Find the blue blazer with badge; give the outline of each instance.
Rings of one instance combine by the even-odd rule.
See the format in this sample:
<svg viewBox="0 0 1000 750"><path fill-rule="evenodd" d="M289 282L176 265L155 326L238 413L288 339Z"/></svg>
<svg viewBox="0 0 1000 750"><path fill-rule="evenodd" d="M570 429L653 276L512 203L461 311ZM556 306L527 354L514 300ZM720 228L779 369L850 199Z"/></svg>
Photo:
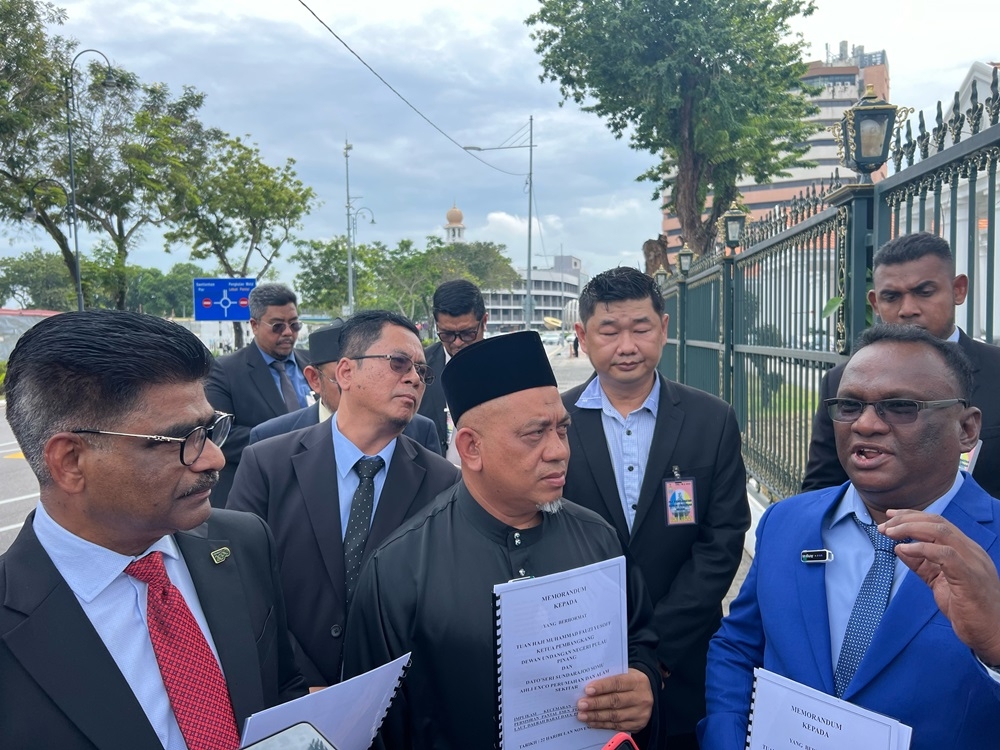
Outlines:
<svg viewBox="0 0 1000 750"><path fill-rule="evenodd" d="M846 491L847 484L786 499L768 508L757 527L757 552L742 589L710 645L707 676L708 716L698 725L702 750L743 750L746 736L754 667L760 666L832 695L834 690L824 566L800 563L801 550L822 548L821 528L824 519ZM851 703L893 717L913 728L911 750L995 750L1000 744L1000 686L957 637L946 617L939 611L929 587L909 570L885 613L872 642L843 698ZM985 549L995 563L1000 563L1000 504L967 475L962 487L942 515Z"/></svg>
<svg viewBox="0 0 1000 750"><path fill-rule="evenodd" d="M314 425L319 423L319 402L305 408L273 418L254 427L250 430L249 442L250 446L264 439ZM432 452L441 455L441 448L436 427L433 421L416 413L412 420L407 424L402 433Z"/></svg>

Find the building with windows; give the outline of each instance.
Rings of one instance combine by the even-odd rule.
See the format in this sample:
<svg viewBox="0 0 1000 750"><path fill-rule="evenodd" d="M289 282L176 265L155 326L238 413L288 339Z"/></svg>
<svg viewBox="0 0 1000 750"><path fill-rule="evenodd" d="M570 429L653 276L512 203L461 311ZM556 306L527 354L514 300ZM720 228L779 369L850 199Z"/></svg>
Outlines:
<svg viewBox="0 0 1000 750"><path fill-rule="evenodd" d="M583 273L581 260L573 256L559 255L552 258L552 264L549 268L532 267L533 317L528 327L537 330L554 327L553 320L561 320L560 330L571 330L576 320L576 305L582 287L589 278ZM525 328L526 294L526 268L517 268L521 281L514 289L500 290L482 290L488 316L487 332L509 332Z"/></svg>

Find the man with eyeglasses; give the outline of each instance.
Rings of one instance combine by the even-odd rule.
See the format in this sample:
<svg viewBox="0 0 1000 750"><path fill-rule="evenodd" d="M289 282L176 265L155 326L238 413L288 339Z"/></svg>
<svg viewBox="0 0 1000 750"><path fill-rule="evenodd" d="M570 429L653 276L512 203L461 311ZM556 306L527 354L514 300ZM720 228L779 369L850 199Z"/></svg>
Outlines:
<svg viewBox="0 0 1000 750"><path fill-rule="evenodd" d="M217 410L235 415L233 426L225 447L226 465L220 474L220 481L212 497L213 506L224 507L243 451L249 441L250 430L257 425L274 417L296 411L309 405L310 388L302 369L308 362L308 357L294 349L302 325L298 317L295 294L284 284L268 283L256 286L249 295L249 301L253 341L239 351L217 358L206 386L207 399Z"/></svg>
<svg viewBox="0 0 1000 750"><path fill-rule="evenodd" d="M340 357L340 330L344 323L343 319L337 318L332 324L312 331L309 337L309 355L311 362L302 369L316 399L315 403L303 409L273 418L254 427L250 432L249 444L271 437L314 425L327 420L337 410L340 400L340 390L335 377L335 369ZM402 433L439 455L441 450L436 427L430 419L418 414L406 425Z"/></svg>
<svg viewBox="0 0 1000 750"><path fill-rule="evenodd" d="M342 392L334 417L316 425L256 442L245 450L226 507L254 512L268 523L275 536L297 660L310 687L330 686L340 680L347 612L362 561L395 528L459 480L461 474L451 463L401 434L416 412L425 387L436 378L425 362L417 330L410 320L389 311L372 310L356 313L340 328L340 355L332 374Z"/></svg>
<svg viewBox="0 0 1000 750"><path fill-rule="evenodd" d="M7 420L40 485L39 502L8 551L0 557L0 736L3 747L72 750L143 748L236 750L244 720L252 714L305 693L305 685L295 663L286 623L273 539L265 524L251 515L212 509L209 498L224 462L222 451L233 418L213 410L203 391L213 357L193 333L169 321L130 312L89 311L60 314L40 322L20 338L9 360L5 384Z"/></svg>
<svg viewBox="0 0 1000 750"><path fill-rule="evenodd" d="M834 424L837 451L851 481L842 486L809 492L771 505L758 523L756 553L743 587L710 645L707 675L708 717L698 725L702 750L744 747L755 667L763 667L795 681L898 720L913 728L911 750L937 750L946 747L980 750L996 749L1000 731L1000 628L991 617L999 613L1000 503L958 466L958 456L978 442L981 410L968 405L973 383L972 366L960 348L918 327L880 324L864 332L845 370L837 394L824 405Z"/></svg>
<svg viewBox="0 0 1000 750"><path fill-rule="evenodd" d="M964 302L968 291L968 277L957 273L948 242L930 233L916 233L899 237L885 244L875 255L873 261L873 288L869 293L869 301L878 317L885 323L917 326L942 339L957 343L973 364L974 384L970 402L982 411L981 445L974 449L972 474L983 488L995 497L1000 497L1000 376L1000 348L972 339L955 325L955 308ZM821 403L814 417L807 465L802 487L804 491L839 485L847 481L847 475L837 456L834 438L834 426L827 409ZM821 401L835 396L844 370L844 365L837 365L824 376L820 390Z"/></svg>
<svg viewBox="0 0 1000 750"><path fill-rule="evenodd" d="M488 318L483 297L478 287L463 278L446 282L437 287L433 296L432 310L439 340L425 349L426 362L435 372L441 373L448 362L461 349L484 338ZM454 424L449 415L444 391L439 380L429 386L420 407L419 413L431 418L437 426L443 453L449 460L458 465L460 461L457 451L451 441L454 431Z"/></svg>

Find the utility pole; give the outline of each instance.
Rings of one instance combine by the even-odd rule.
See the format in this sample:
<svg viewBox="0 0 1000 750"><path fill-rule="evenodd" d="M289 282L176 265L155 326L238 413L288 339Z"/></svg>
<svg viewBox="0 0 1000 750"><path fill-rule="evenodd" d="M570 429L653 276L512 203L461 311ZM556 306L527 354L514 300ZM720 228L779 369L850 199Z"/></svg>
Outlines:
<svg viewBox="0 0 1000 750"><path fill-rule="evenodd" d="M529 158L528 191L529 204L528 209L527 267L526 276L527 295L526 300L526 330L531 330L534 309L533 300L532 275L532 234L533 184L533 116L529 116Z"/></svg>
<svg viewBox="0 0 1000 750"><path fill-rule="evenodd" d="M349 183L349 156L352 146L345 138L344 156L345 162L346 204L347 238L347 264L348 298L348 315L354 314L354 289L353 246L354 240L352 235L351 206L351 199Z"/></svg>

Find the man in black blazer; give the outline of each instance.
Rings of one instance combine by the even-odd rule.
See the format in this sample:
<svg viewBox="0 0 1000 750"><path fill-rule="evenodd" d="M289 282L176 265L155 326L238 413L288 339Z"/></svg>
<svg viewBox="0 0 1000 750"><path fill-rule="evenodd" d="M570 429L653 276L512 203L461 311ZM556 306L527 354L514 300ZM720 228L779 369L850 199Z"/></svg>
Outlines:
<svg viewBox="0 0 1000 750"><path fill-rule="evenodd" d="M253 341L242 349L217 359L205 387L208 400L216 410L234 415L234 424L224 450L226 462L211 500L215 507L224 507L243 449L248 443L251 428L271 418L308 406L310 389L303 372L308 356L294 348L302 325L298 317L295 294L283 284L259 284L250 292L249 301Z"/></svg>
<svg viewBox="0 0 1000 750"><path fill-rule="evenodd" d="M478 287L463 278L442 283L434 292L432 310L439 340L425 349L426 363L439 375L451 357L464 347L484 338L488 317L482 295ZM449 453L449 440L455 426L449 424L445 394L439 378L428 386L420 406L419 413L433 420L436 425L441 445L441 453L457 465L459 461L454 446Z"/></svg>
<svg viewBox="0 0 1000 750"><path fill-rule="evenodd" d="M384 465L374 477L375 502L363 554L366 558L390 532L432 500L436 495L459 481L457 468L400 433L415 413L428 374L416 329L410 321L394 313L376 310L357 313L344 324L340 335L341 355L334 372L343 393L334 418L304 429L263 440L246 448L228 502L228 508L255 512L268 523L275 536L296 656L309 686L326 686L340 681L344 631L349 603L345 535L350 526L359 482L351 468L363 457L383 457Z"/></svg>
<svg viewBox="0 0 1000 750"><path fill-rule="evenodd" d="M90 311L52 316L25 333L12 353L6 378L7 419L40 484L40 501L9 550L0 557L0 737L5 747L77 750L183 747L193 726L168 694L147 624L147 584L125 570L159 555L172 586L182 599L168 614L173 627L181 607L194 618L203 657L218 659L213 669L224 681L210 686L199 669L189 689L221 703L223 716L199 714L196 731L226 729L216 748L235 750L244 721L251 714L306 693L288 636L273 539L265 524L251 515L212 510L208 499L224 460L219 445L225 441L231 417L214 413L204 396L203 381L211 365L211 355L193 334L178 325L149 316L119 311ZM175 654L183 661L195 653L187 642Z"/></svg>
<svg viewBox="0 0 1000 750"><path fill-rule="evenodd" d="M873 258L873 288L869 293L869 301L878 317L885 323L919 326L937 337L958 343L973 365L975 382L970 403L982 411L981 445L976 451L973 477L991 496L1000 498L1000 348L974 340L955 325L955 308L964 302L968 289L968 278L963 274L956 275L954 259L947 241L930 233L916 233L896 238L880 248ZM835 444L833 423L822 401L836 397L845 365L838 365L826 373L821 381L819 406L814 417L807 466L801 489L806 491L841 485L849 479L838 458Z"/></svg>
<svg viewBox="0 0 1000 750"><path fill-rule="evenodd" d="M664 379L656 370L668 332L661 294L653 279L636 269L619 267L594 276L580 295L580 322L574 326L582 347L596 369L596 378L563 394L563 402L572 420L569 429L570 455L564 497L599 513L619 531L642 570L654 607L654 626L659 637L657 654L663 679L659 716L669 750L696 749L695 726L705 714L705 672L708 643L722 619L721 604L742 559L744 538L750 520L740 434L732 407L710 394Z"/></svg>
<svg viewBox="0 0 1000 750"><path fill-rule="evenodd" d="M309 355L311 362L303 368L304 375L317 400L308 407L273 418L252 428L250 432L249 445L264 439L314 425L326 420L337 410L340 399L340 391L335 379L335 367L340 358L340 329L345 321L337 317L331 325L312 331L309 338ZM417 413L403 430L403 434L435 453L441 455L441 447L436 427L432 421Z"/></svg>

